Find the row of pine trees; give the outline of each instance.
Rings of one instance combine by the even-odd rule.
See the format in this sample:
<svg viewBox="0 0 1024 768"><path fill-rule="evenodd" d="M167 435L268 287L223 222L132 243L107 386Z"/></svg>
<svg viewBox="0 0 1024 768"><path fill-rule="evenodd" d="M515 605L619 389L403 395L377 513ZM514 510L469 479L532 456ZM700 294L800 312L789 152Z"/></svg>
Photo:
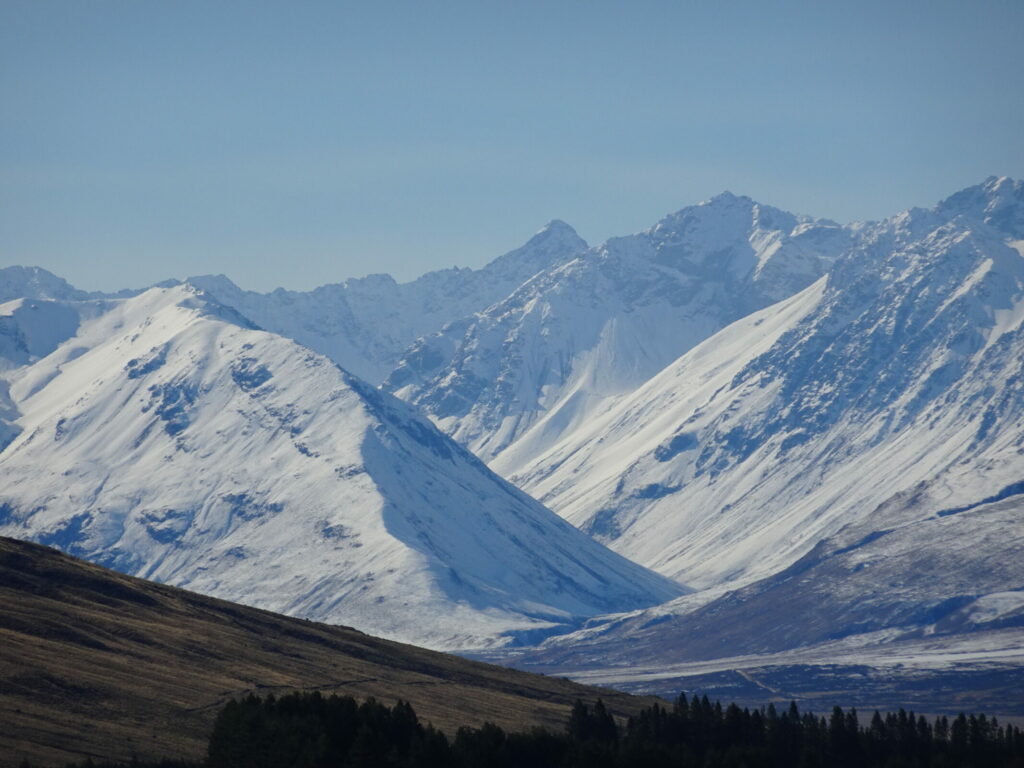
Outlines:
<svg viewBox="0 0 1024 768"><path fill-rule="evenodd" d="M563 733L537 728L524 733L507 733L494 724L460 728L452 739L419 719L410 704L401 701L392 708L371 699L360 704L353 698L313 693L230 701L219 714L209 743L208 758L200 768L1024 768L1024 735L1019 728L988 717L962 714L951 720L943 715L931 721L902 710L861 722L857 712L836 707L828 718L800 712L795 702L781 713L773 706L754 710L712 703L706 698L680 696L671 708L654 705L620 725L599 699L592 707L577 700ZM163 768L192 768L184 763L162 763Z"/></svg>

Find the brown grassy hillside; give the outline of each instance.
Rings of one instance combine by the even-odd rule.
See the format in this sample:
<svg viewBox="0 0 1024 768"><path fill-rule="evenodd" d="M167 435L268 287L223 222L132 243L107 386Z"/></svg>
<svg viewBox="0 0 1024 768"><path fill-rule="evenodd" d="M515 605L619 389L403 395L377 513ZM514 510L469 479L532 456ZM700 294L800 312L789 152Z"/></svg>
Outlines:
<svg viewBox="0 0 1024 768"><path fill-rule="evenodd" d="M45 547L0 537L0 765L16 765L23 759L54 765L87 758L201 757L214 715L227 699L245 694L315 689L392 702L398 698L409 700L421 717L446 730L489 720L513 731L534 725L562 728L573 700L602 698L619 714L631 714L652 700L503 668L367 636L353 629L313 623L258 610L118 574Z"/></svg>

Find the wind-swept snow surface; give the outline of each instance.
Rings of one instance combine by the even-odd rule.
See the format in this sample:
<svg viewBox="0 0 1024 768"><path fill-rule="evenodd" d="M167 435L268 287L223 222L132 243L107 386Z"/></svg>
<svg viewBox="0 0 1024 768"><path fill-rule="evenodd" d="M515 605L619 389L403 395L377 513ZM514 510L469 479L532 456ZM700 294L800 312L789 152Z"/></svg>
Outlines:
<svg viewBox="0 0 1024 768"><path fill-rule="evenodd" d="M45 543L129 573L293 615L354 625L366 631L435 647L458 648L493 646L564 630L597 613L651 605L677 595L681 588L605 549L502 480L404 404L360 382L323 357L287 339L255 329L246 319L187 285L107 303L105 312L81 311L72 334L41 359L8 374L7 418L20 431L0 455L0 533Z"/></svg>

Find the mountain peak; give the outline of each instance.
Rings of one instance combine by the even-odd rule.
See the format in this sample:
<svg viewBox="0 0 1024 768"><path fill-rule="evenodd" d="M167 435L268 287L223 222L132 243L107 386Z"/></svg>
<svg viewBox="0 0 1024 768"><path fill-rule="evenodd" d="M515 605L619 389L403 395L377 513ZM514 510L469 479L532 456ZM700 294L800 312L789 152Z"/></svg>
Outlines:
<svg viewBox="0 0 1024 768"><path fill-rule="evenodd" d="M992 190L998 190L1004 188L1008 185L1012 187L1018 184L1010 176L993 176L988 177L982 184L984 188Z"/></svg>
<svg viewBox="0 0 1024 768"><path fill-rule="evenodd" d="M586 242L581 238L573 227L561 219L553 219L546 224L532 236L520 250L536 247L552 243L559 243L571 249L584 250L588 247Z"/></svg>
<svg viewBox="0 0 1024 768"><path fill-rule="evenodd" d="M748 195L736 195L730 191L725 190L694 205L687 206L676 213L704 210L727 211L738 207L745 210L760 205Z"/></svg>
<svg viewBox="0 0 1024 768"><path fill-rule="evenodd" d="M698 204L700 205L709 205L740 202L754 202L748 196L740 195L736 195L730 191L725 190Z"/></svg>
<svg viewBox="0 0 1024 768"><path fill-rule="evenodd" d="M183 283L197 288L203 291L208 291L215 294L222 293L228 295L235 295L241 292L240 288L224 274L208 274L188 277ZM162 283L155 287L163 287Z"/></svg>
<svg viewBox="0 0 1024 768"><path fill-rule="evenodd" d="M352 377L326 358L284 337L260 331L192 285L150 290L124 302L110 302L74 330L73 342L40 360L9 392L23 428L5 449L0 472L0 531L45 542L129 572L289 613L358 625L367 631L431 645L462 648L505 644L531 632L549 633L595 615L651 605L680 594L679 586L608 551L499 478L405 404ZM36 502L37 493L62 487L61 501ZM38 431L51 439L27 439Z"/></svg>
<svg viewBox="0 0 1024 768"><path fill-rule="evenodd" d="M530 278L540 270L558 265L587 250L588 245L569 224L561 220L556 219L549 222L537 232L522 246L498 257L484 267L484 271L491 275L511 281L511 287Z"/></svg>
<svg viewBox="0 0 1024 768"><path fill-rule="evenodd" d="M573 227L563 220L559 219L552 219L539 230L537 234L542 234L550 232L561 233L566 233L579 236Z"/></svg>
<svg viewBox="0 0 1024 768"><path fill-rule="evenodd" d="M65 280L41 267L16 265L0 269L0 303L19 298L73 300L87 298L85 292L78 290Z"/></svg>
<svg viewBox="0 0 1024 768"><path fill-rule="evenodd" d="M979 184L968 187L952 195L939 203L934 210L938 213L949 218L960 215L984 221L1007 236L1019 239L1024 238L1024 183L1006 176L991 176Z"/></svg>
<svg viewBox="0 0 1024 768"><path fill-rule="evenodd" d="M659 233L674 232L681 227L688 228L693 226L695 222L721 222L727 220L733 223L729 228L746 228L749 224L753 211L759 204L748 196L738 196L726 190L712 197L695 204L686 206L666 215L651 228L647 233Z"/></svg>

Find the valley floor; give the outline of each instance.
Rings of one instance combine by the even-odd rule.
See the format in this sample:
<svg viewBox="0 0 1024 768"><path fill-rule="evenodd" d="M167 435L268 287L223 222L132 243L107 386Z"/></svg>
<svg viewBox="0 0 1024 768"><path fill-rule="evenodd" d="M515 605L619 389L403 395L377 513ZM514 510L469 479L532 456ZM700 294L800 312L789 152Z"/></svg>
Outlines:
<svg viewBox="0 0 1024 768"><path fill-rule="evenodd" d="M1024 632L1019 627L943 638L929 637L895 640L887 633L874 633L777 653L725 657L664 665L595 666L567 670L545 662L541 650L489 655L487 660L572 679L585 684L613 687L627 692L673 698L683 690L755 707L780 702L797 701L801 707L823 712L838 704L865 710L893 711L901 707L929 714L955 714L961 711L984 711L1011 721L1024 722Z"/></svg>

